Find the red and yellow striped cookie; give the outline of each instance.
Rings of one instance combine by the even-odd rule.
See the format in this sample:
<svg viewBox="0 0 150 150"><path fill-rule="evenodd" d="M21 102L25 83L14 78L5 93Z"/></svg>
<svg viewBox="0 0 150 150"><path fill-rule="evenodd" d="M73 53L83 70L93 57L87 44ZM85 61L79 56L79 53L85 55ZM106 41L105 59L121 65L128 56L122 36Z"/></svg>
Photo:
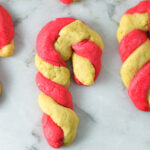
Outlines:
<svg viewBox="0 0 150 150"><path fill-rule="evenodd" d="M70 4L78 1L80 0L60 0L61 2L65 4Z"/></svg>
<svg viewBox="0 0 150 150"><path fill-rule="evenodd" d="M1 5L0 7L0 57L7 57L12 55L14 50L14 40L13 42L14 36L14 30L13 23L12 19L10 15L7 11L8 10L4 9ZM1 85L0 87L0 94L1 92Z"/></svg>
<svg viewBox="0 0 150 150"><path fill-rule="evenodd" d="M0 8L0 36L1 34L0 39L0 57L7 57L12 55L14 50L14 41L13 43L14 35L14 30L13 23L12 19L10 15L7 11L8 10L4 9L1 5Z"/></svg>
<svg viewBox="0 0 150 150"><path fill-rule="evenodd" d="M53 21L49 22L40 32L37 38L36 48L37 52L35 59L36 67L38 68L39 72L36 77L36 83L38 87L42 92L39 97L38 101L40 106L44 113L42 121L44 134L49 144L53 147L57 148L63 145L70 145L76 137L76 132L78 125L79 120L76 114L73 110L72 97L70 93L67 88L69 87L70 83L70 73L66 66L66 61L72 57L73 69L74 74L74 78L77 83L82 85L89 86L94 83L100 71L101 67L101 61L100 59L104 48L103 43L99 35L82 22L80 20L76 20L72 18L60 18Z"/></svg>
<svg viewBox="0 0 150 150"><path fill-rule="evenodd" d="M121 69L121 74L122 80L124 84L128 89L128 93L135 106L139 109L145 111L150 111L150 42L149 35L150 23L149 25L150 19L150 1L142 1L136 6L128 10L125 14L121 19L119 28L118 29L117 37L120 44L119 49L122 61L123 61L123 65Z"/></svg>

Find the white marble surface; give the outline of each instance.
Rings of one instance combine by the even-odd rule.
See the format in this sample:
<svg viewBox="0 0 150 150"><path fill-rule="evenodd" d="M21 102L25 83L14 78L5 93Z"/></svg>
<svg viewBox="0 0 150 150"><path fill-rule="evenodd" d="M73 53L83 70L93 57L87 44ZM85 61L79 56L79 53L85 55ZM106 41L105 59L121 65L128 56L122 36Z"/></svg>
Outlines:
<svg viewBox="0 0 150 150"><path fill-rule="evenodd" d="M39 91L35 84L35 76L37 71L34 65L35 45L36 36L42 27L48 22L58 17L74 17L84 21L101 35L105 45L105 49L102 58L102 63L103 67L100 75L96 83L92 86L88 88L76 85L73 80L70 89L73 96L74 107L80 119L80 123L77 137L73 144L69 147L63 147L60 149L79 150L99 150L150 150L150 113L141 112L134 107L127 94L127 90L123 85L121 81L119 72L121 65L120 57L118 51L118 44L116 38L116 31L119 20L125 10L130 7L136 4L140 0L84 0L81 2L68 6L62 4L57 0L0 0L0 2L12 15L15 26L15 41L16 47L14 56L9 58L0 58L0 79L3 85L3 92L0 98L0 150L48 150L52 149L47 143L42 133L41 120L42 113L37 103L37 98Z"/></svg>

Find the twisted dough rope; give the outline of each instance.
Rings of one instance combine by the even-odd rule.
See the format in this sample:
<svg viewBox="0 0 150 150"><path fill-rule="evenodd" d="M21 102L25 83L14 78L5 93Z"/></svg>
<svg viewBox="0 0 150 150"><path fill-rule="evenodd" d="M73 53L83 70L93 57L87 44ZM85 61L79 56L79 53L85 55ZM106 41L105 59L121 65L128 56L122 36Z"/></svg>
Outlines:
<svg viewBox="0 0 150 150"><path fill-rule="evenodd" d="M147 34L145 33L149 32L150 27L149 23L150 15L149 17L150 11L150 1L142 1L136 6L128 10L125 14L121 19L120 24L117 35L118 40L120 43L119 49L121 57L121 58L124 63L121 69L121 72L122 80L124 84L128 89L128 93L135 106L139 109L145 111L150 111L150 41Z"/></svg>
<svg viewBox="0 0 150 150"><path fill-rule="evenodd" d="M40 32L37 38L36 48L37 52L35 59L36 66L40 72L36 75L36 83L38 87L42 93L38 98L39 104L44 113L42 121L44 134L49 144L53 147L57 148L63 145L70 145L75 138L78 124L79 120L73 109L72 101L72 97L70 93L67 89L70 84L70 73L66 66L65 61L69 60L72 56L73 69L75 81L79 84L82 84L88 86L94 83L100 71L101 67L101 63L100 58L104 47L101 39L99 35L82 22L78 20L71 18L60 18L47 24ZM74 52L71 52L73 48Z"/></svg>
<svg viewBox="0 0 150 150"><path fill-rule="evenodd" d="M78 1L80 0L60 0L61 2L65 4L70 4Z"/></svg>
<svg viewBox="0 0 150 150"><path fill-rule="evenodd" d="M7 57L13 55L14 47L14 42L13 40L14 36L14 32L13 23L12 19L10 15L7 11L8 10L4 9L1 5L0 7L0 57ZM0 86L0 94L1 92L1 84Z"/></svg>

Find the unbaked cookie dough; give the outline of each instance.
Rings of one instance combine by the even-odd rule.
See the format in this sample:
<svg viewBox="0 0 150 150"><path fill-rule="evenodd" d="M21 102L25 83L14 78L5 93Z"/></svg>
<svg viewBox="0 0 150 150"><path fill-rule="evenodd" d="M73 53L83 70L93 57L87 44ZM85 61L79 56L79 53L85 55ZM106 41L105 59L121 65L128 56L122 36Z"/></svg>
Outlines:
<svg viewBox="0 0 150 150"><path fill-rule="evenodd" d="M1 6L0 7L0 57L8 57L12 55L13 55L14 49L14 30L13 23L12 19L10 15L7 11L6 9ZM0 95L1 93L2 88L0 84Z"/></svg>
<svg viewBox="0 0 150 150"><path fill-rule="evenodd" d="M149 25L150 19L150 1L142 1L136 6L126 11L125 15L121 18L120 23L120 25L118 29L117 37L120 44L119 47L120 54L123 65L121 69L121 74L122 80L124 84L128 89L128 92L129 96L134 104L137 108L143 111L150 111L150 42L149 35L150 23Z"/></svg>
<svg viewBox="0 0 150 150"><path fill-rule="evenodd" d="M49 22L40 32L37 38L36 47L37 53L35 59L36 67L38 68L39 72L36 77L36 83L41 92L42 92L38 98L39 104L41 108L44 113L42 121L43 129L44 134L49 144L53 147L57 148L63 145L70 145L73 141L75 139L79 120L76 114L73 110L72 97L70 93L67 88L69 87L70 83L70 72L66 66L66 61L72 57L73 70L74 74L74 79L77 84L81 84L87 86L92 85L97 78L100 72L101 68L101 56L104 48L103 43L100 36L94 31L81 21L71 18L60 18L53 21Z"/></svg>

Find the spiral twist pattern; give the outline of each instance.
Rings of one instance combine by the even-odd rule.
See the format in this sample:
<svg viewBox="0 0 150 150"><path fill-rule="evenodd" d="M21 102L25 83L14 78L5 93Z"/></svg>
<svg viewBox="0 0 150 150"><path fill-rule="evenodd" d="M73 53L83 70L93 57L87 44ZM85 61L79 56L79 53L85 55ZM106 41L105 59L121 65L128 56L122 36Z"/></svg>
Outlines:
<svg viewBox="0 0 150 150"><path fill-rule="evenodd" d="M10 15L7 11L8 10L4 9L1 5L0 7L0 57L7 57L12 55L14 50L14 41L13 43L14 35L14 30L13 23L12 19ZM1 84L0 86L0 94L1 92Z"/></svg>
<svg viewBox="0 0 150 150"><path fill-rule="evenodd" d="M135 106L139 109L145 111L150 111L150 42L149 35L150 23L149 25L150 19L150 1L142 1L136 6L128 10L125 14L121 19L120 21L120 25L118 29L117 37L120 44L119 47L120 54L121 56L121 60L123 61L123 65L121 69L121 74L122 80L124 84L128 89L128 93Z"/></svg>
<svg viewBox="0 0 150 150"><path fill-rule="evenodd" d="M73 110L72 97L70 93L67 88L69 87L70 83L70 73L66 66L65 61L69 60L72 57L73 70L74 74L74 78L77 83L87 86L93 84L97 77L100 71L101 67L101 63L100 59L102 54L103 47L103 43L99 35L82 22L78 20L71 18L60 18L53 21L49 22L40 32L37 38L36 48L37 52L35 59L35 62L39 72L36 77L36 83L38 87L42 92L39 96L38 100L40 106L44 113L42 121L44 134L49 144L55 148L59 147L63 145L70 145L75 138L78 124L79 120L76 114Z"/></svg>

